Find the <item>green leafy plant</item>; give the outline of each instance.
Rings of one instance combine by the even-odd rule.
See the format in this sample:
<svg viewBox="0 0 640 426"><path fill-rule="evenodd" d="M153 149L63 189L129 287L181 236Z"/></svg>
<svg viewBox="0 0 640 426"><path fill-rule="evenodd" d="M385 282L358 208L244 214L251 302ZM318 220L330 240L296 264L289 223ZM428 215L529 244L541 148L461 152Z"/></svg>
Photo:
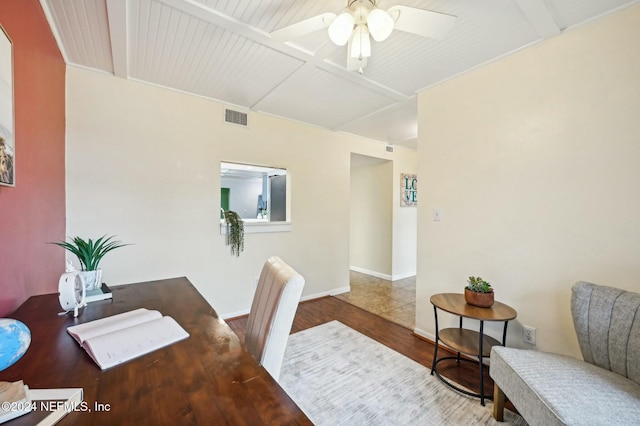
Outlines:
<svg viewBox="0 0 640 426"><path fill-rule="evenodd" d="M482 293L492 293L493 289L490 284L490 283L484 280L480 277L476 277L470 276L468 279L468 284L466 288L471 291Z"/></svg>
<svg viewBox="0 0 640 426"><path fill-rule="evenodd" d="M92 271L97 270L100 262L105 254L117 248L125 246L130 244L124 244L119 241L113 240L114 236L108 236L105 235L94 241L91 239L85 240L79 237L72 238L70 243L66 241L60 242L56 242L50 243L62 247L76 255L81 265L82 270L87 271Z"/></svg>
<svg viewBox="0 0 640 426"><path fill-rule="evenodd" d="M225 241L226 245L230 247L231 254L238 257L244 249L244 222L235 211L227 210L229 211L224 211L224 216L226 224L226 236Z"/></svg>

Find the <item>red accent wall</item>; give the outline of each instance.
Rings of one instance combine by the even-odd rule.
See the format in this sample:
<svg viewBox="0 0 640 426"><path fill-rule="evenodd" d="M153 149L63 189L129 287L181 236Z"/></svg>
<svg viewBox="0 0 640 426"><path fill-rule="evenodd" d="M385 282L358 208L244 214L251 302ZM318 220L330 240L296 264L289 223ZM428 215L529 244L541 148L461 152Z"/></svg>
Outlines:
<svg viewBox="0 0 640 426"><path fill-rule="evenodd" d="M47 242L65 239L65 64L38 0L1 0L0 5L0 23L13 41L14 80L15 155L16 187L0 186L0 316L6 316L32 295L57 292L58 278L64 270L64 250Z"/></svg>

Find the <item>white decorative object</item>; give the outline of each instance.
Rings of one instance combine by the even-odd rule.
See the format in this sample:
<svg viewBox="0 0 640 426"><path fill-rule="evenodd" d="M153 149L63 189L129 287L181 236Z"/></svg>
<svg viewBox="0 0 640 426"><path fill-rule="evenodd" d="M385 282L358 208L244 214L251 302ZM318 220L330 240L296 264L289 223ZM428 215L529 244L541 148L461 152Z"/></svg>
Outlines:
<svg viewBox="0 0 640 426"><path fill-rule="evenodd" d="M78 317L78 309L85 306L85 302L86 292L84 280L80 271L75 271L73 272L66 272L60 277L59 284L59 301L63 310L66 312L74 311L74 317Z"/></svg>
<svg viewBox="0 0 640 426"><path fill-rule="evenodd" d="M72 272L76 271L76 268L74 267L72 262L68 259L66 259L66 263L65 272Z"/></svg>

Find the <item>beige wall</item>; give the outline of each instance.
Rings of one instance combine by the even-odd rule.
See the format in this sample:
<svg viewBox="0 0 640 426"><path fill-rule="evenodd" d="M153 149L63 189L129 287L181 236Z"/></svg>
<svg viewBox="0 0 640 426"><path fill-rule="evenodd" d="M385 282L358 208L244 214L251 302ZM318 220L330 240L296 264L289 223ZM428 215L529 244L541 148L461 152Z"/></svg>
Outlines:
<svg viewBox="0 0 640 426"><path fill-rule="evenodd" d="M532 348L522 342L520 323L537 327L537 348L579 355L569 307L571 285L580 279L640 291L640 200L638 189L640 169L640 7L635 7L586 25L419 94L419 168L421 192L418 227L418 271L417 330L425 335L434 334L433 310L428 301L431 294L441 292L461 292L469 275L479 275L493 283L498 299L518 310L518 323L510 327L509 344ZM442 209L443 220L435 223L432 218L434 208ZM494 326L489 331L499 336ZM450 316L444 323L454 323Z"/></svg>
<svg viewBox="0 0 640 426"><path fill-rule="evenodd" d="M415 151L396 147L393 165L393 194L392 198L393 214L393 232L392 279L395 280L416 275L417 252L417 216L418 208L414 206L400 207L401 191L401 174L418 174L418 155ZM418 175L418 206L423 198L420 185L421 177Z"/></svg>
<svg viewBox="0 0 640 426"><path fill-rule="evenodd" d="M394 154L386 153L383 144L257 113L250 113L249 129L223 124L223 105L217 102L84 70L69 67L67 71L67 235L98 236L109 232L134 245L110 253L101 264L106 282L114 285L177 276L187 276L221 315L247 312L253 296L253 282L268 255L279 255L306 277L305 297L325 294L347 287L349 278L349 236L350 156L352 152L398 161L399 166L415 162L416 152L398 148ZM219 211L220 161L242 162L287 168L290 178L292 231L287 233L247 234L245 250L239 258L231 257L219 230L218 217Z"/></svg>
<svg viewBox="0 0 640 426"><path fill-rule="evenodd" d="M366 165L351 168L350 227L350 267L355 270L388 279L392 278L392 231L393 208L392 204L393 186L393 165L391 160L379 163Z"/></svg>

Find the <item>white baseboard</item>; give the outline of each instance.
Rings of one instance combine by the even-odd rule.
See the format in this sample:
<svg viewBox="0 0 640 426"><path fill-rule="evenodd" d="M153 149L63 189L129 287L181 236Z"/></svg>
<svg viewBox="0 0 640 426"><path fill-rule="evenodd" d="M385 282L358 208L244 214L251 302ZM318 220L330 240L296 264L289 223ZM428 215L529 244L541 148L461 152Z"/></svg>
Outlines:
<svg viewBox="0 0 640 426"><path fill-rule="evenodd" d="M327 296L331 296L347 292L349 292L351 287L347 286L345 287L341 287L329 290L330 291L323 292L305 296L301 298L301 301L305 301L319 298Z"/></svg>
<svg viewBox="0 0 640 426"><path fill-rule="evenodd" d="M219 315L223 320L226 320L232 318L248 315L249 313L249 309L244 309L246 310L242 310L223 314Z"/></svg>
<svg viewBox="0 0 640 426"><path fill-rule="evenodd" d="M386 274L354 266L350 266L350 270L361 273L384 279L391 281L395 281L401 279L412 277L416 275L416 272L393 275Z"/></svg>
<svg viewBox="0 0 640 426"><path fill-rule="evenodd" d="M350 270L361 273L388 280L390 281L392 280L392 276L388 274L384 274L376 271L369 270L367 269L354 266L350 266Z"/></svg>
<svg viewBox="0 0 640 426"><path fill-rule="evenodd" d="M329 292L329 295L333 296L336 295L349 292L350 290L350 286L346 286L344 287L336 288Z"/></svg>
<svg viewBox="0 0 640 426"><path fill-rule="evenodd" d="M392 276L392 281L408 278L416 276L416 273L414 272L412 273L407 273L403 274L395 275Z"/></svg>
<svg viewBox="0 0 640 426"><path fill-rule="evenodd" d="M414 328L414 333L429 340L433 342L435 342L435 335L427 332L418 328Z"/></svg>

